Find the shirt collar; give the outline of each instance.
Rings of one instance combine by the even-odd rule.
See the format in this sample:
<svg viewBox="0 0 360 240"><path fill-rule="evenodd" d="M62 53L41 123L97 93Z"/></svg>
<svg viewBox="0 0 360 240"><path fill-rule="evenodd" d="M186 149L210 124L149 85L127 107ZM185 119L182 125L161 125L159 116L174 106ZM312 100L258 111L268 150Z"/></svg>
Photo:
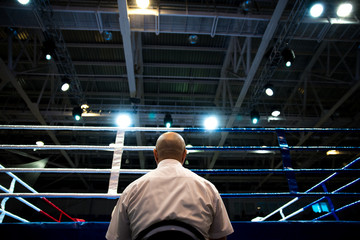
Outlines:
<svg viewBox="0 0 360 240"><path fill-rule="evenodd" d="M177 166L181 166L182 168L182 165L178 160L174 159L165 159L161 161L160 162L157 167L159 168L160 167L168 166L172 165Z"/></svg>

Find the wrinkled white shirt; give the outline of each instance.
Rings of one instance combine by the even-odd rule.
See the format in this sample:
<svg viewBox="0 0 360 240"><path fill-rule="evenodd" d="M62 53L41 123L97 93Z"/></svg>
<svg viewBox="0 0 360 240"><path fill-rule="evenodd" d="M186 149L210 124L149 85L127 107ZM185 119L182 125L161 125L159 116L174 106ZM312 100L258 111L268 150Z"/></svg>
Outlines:
<svg viewBox="0 0 360 240"><path fill-rule="evenodd" d="M165 220L177 220L188 224L196 228L207 239L211 238L216 239L226 236L232 233L233 229L223 202L217 190L213 184L185 168L176 160L171 159L161 160L156 169L150 172L133 182L124 190L113 211L111 221L105 237L109 240L126 240L135 239L139 233L157 222Z"/></svg>

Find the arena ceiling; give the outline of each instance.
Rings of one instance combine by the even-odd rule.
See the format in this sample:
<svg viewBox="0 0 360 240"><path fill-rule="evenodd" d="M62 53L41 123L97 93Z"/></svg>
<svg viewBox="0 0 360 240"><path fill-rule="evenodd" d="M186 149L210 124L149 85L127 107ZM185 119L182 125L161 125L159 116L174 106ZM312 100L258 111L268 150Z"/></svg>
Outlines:
<svg viewBox="0 0 360 240"><path fill-rule="evenodd" d="M131 114L134 127L164 127L164 116L171 113L174 127L201 128L206 116L217 115L220 127L232 128L255 127L278 128L357 128L360 123L360 78L360 38L359 5L355 5L352 16L344 19L335 17L334 10L338 1L325 1L327 9L322 18L309 17L309 2L291 0L269 1L262 0L250 1L249 7L244 6L243 1L223 0L152 1L146 13L139 11L135 1L113 0L72 1L66 0L32 1L30 5L22 6L16 1L5 0L0 2L0 125L15 125L86 126L107 127L116 126L115 119L120 112ZM38 163L48 167L111 168L113 151L65 151L1 150L1 164L7 167ZM261 154L253 151L225 152L207 152L199 151L188 154L187 167L195 169L210 168L278 168L282 166L281 154L273 151ZM1 130L1 144L32 144L42 140L45 144L108 145L115 142L116 132L98 132ZM108 174L65 174L61 177L54 174L44 173L35 177L24 174L39 192L106 192L109 180ZM286 178L278 175L256 175L234 176L210 175L209 179L223 192L263 192L288 191ZM277 146L277 136L273 133L200 133L183 133L186 143L196 146ZM359 133L305 133L286 134L290 146L360 146ZM309 151L291 153L293 168L338 168L356 158L357 153L349 151L333 156L326 155L326 151ZM151 152L123 152L122 168L149 169L156 167ZM125 145L138 146L153 146L160 132L130 132L125 135ZM299 175L299 188L305 190L326 176ZM44 42L50 39L56 44L55 57L50 62L44 59ZM286 48L292 49L296 56L291 67L286 67L281 52ZM89 106L79 122L72 117L73 108L85 103ZM122 175L120 179L119 192L138 176ZM63 77L71 79L71 89L65 93L60 90ZM89 212L100 219L109 212L94 207ZM265 95L263 89L268 82L273 85L275 94L271 97ZM251 124L250 113L255 109L260 113L258 125ZM279 117L270 116L274 106L282 110ZM79 206L71 202L68 207L75 211ZM234 212L246 207L239 207L229 204ZM102 204L94 200L85 206ZM106 33L111 33L111 39L106 40ZM348 178L342 177L335 185Z"/></svg>

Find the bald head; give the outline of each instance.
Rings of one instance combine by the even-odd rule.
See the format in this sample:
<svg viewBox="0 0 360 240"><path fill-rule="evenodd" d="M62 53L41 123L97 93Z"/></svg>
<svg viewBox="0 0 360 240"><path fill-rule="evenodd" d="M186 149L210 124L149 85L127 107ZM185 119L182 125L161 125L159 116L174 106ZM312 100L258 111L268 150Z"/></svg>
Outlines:
<svg viewBox="0 0 360 240"><path fill-rule="evenodd" d="M173 132L169 132L162 134L158 139L156 143L156 149L154 149L154 156L157 163L164 159L175 159L181 162L182 164L185 159L186 155L185 142L181 135L177 133Z"/></svg>

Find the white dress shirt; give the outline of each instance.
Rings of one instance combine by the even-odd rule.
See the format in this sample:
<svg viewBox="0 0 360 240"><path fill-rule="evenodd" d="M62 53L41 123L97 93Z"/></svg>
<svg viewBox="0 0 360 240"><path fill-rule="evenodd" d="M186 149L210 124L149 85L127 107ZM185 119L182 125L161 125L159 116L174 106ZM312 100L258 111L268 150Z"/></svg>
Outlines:
<svg viewBox="0 0 360 240"><path fill-rule="evenodd" d="M155 223L165 220L177 220L188 224L194 227L207 239L211 238L216 239L226 236L232 233L233 229L221 197L213 184L185 168L176 160L171 159L161 160L156 169L143 176L132 183L124 190L113 211L111 221L106 236L107 240L126 240L135 239L139 233Z"/></svg>

